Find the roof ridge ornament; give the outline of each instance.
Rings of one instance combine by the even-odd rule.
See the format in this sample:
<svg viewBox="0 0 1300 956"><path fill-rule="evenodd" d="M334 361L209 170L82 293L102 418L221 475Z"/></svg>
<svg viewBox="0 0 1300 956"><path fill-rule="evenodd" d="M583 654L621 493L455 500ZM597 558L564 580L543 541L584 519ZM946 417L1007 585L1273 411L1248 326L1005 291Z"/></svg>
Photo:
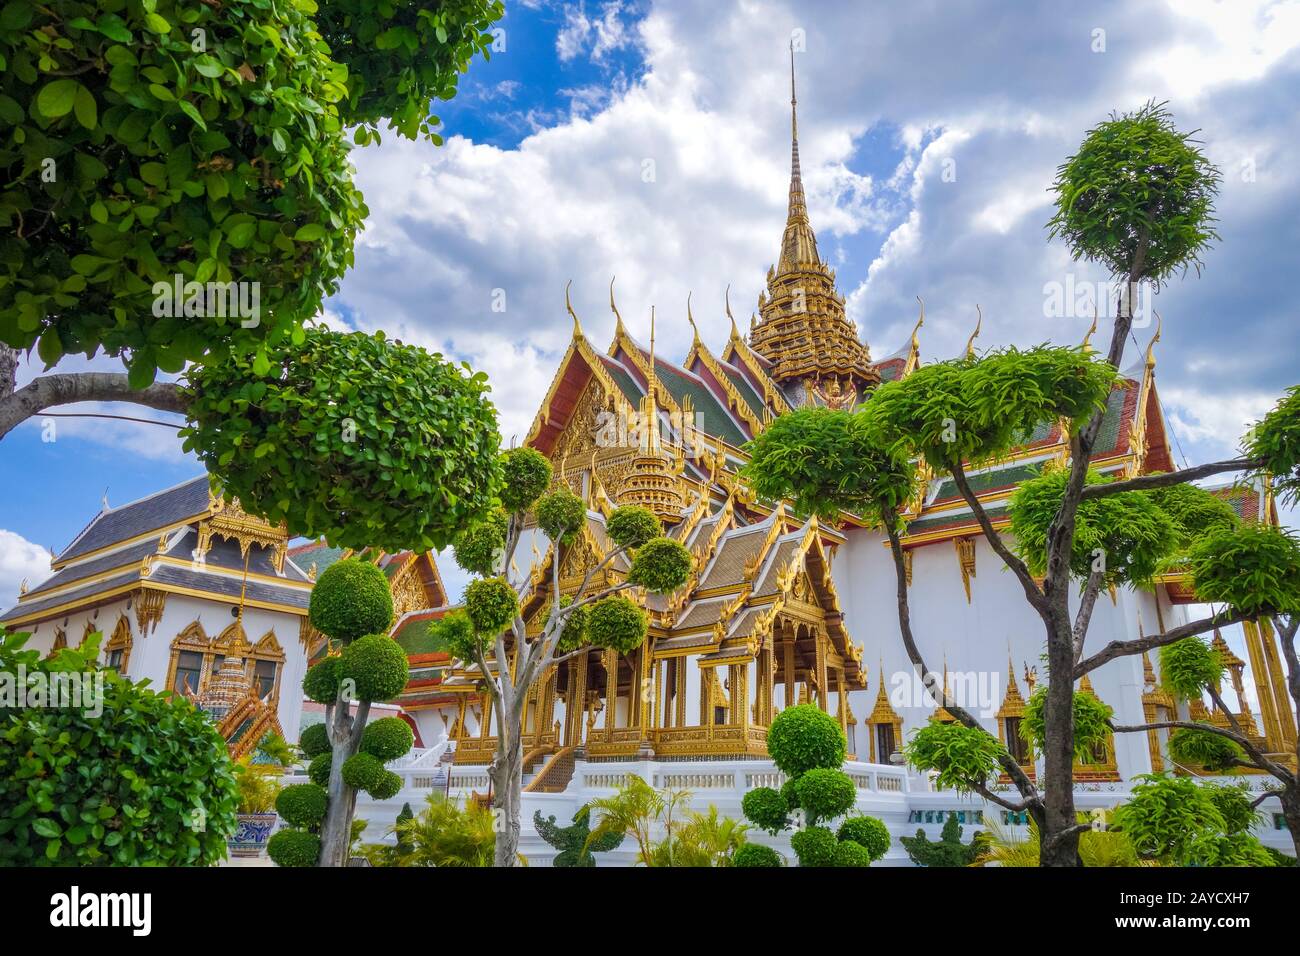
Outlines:
<svg viewBox="0 0 1300 956"><path fill-rule="evenodd" d="M1153 311L1157 324L1156 332L1149 343L1146 352L1146 370L1153 371L1156 363L1154 352L1155 345L1161 340L1162 328L1162 319L1159 313Z"/></svg>
<svg viewBox="0 0 1300 956"><path fill-rule="evenodd" d="M1098 329L1098 308L1094 304L1094 315L1092 323L1081 344L1081 348L1088 353L1093 351L1090 341L1092 336Z"/></svg>
<svg viewBox="0 0 1300 956"><path fill-rule="evenodd" d="M974 343L980 334L982 326L982 311L978 303L976 304L977 314L977 324L967 343L965 354L966 360L973 360L975 357Z"/></svg>
<svg viewBox="0 0 1300 956"><path fill-rule="evenodd" d="M566 283L565 290L565 303L568 314L572 317L574 325L573 330L574 337L582 337L584 334L579 319L574 310L571 304L570 295L570 287L573 280L571 279Z"/></svg>

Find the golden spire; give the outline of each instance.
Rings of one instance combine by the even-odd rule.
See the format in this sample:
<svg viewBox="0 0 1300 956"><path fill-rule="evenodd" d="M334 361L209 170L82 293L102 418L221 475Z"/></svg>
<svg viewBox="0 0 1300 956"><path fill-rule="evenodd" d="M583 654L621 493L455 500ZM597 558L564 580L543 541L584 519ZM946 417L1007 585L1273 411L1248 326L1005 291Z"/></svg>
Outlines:
<svg viewBox="0 0 1300 956"><path fill-rule="evenodd" d="M566 310L573 320L573 333L574 337L581 337L583 333L579 320L571 304L569 290L572 283L572 278L566 283L565 292L565 298Z"/></svg>
<svg viewBox="0 0 1300 956"><path fill-rule="evenodd" d="M976 305L977 313L977 324L967 343L965 355L967 360L971 360L975 358L974 343L976 339L980 334L982 323L982 311L977 303Z"/></svg>
<svg viewBox="0 0 1300 956"><path fill-rule="evenodd" d="M693 344L697 346L701 343L700 335L691 310L691 292L688 291L687 307L688 321L693 331L694 340Z"/></svg>
<svg viewBox="0 0 1300 956"><path fill-rule="evenodd" d="M791 271L803 265L820 263L815 237L809 223L801 174L801 167L798 140L794 50L792 41L790 45L791 87L791 177L789 191L787 225L777 272Z"/></svg>
<svg viewBox="0 0 1300 956"><path fill-rule="evenodd" d="M909 353L902 375L907 376L919 366L919 332L923 325L925 316L924 303L921 297L916 296L920 308L918 320L912 331Z"/></svg>
<svg viewBox="0 0 1300 956"><path fill-rule="evenodd" d="M615 303L614 292L614 282L616 277L612 275L610 285L610 306L612 311L616 317L616 336L624 330L623 321Z"/></svg>
<svg viewBox="0 0 1300 956"><path fill-rule="evenodd" d="M1096 306L1094 308L1094 317L1092 323L1081 344L1081 348L1086 352L1092 351L1090 340L1093 334L1097 331L1098 325L1098 312Z"/></svg>
<svg viewBox="0 0 1300 956"><path fill-rule="evenodd" d="M1148 345L1146 352L1146 368L1149 372L1154 369L1156 362L1154 354L1154 347L1161 340L1162 324L1162 320L1159 313L1154 313L1157 321L1157 328L1155 333Z"/></svg>

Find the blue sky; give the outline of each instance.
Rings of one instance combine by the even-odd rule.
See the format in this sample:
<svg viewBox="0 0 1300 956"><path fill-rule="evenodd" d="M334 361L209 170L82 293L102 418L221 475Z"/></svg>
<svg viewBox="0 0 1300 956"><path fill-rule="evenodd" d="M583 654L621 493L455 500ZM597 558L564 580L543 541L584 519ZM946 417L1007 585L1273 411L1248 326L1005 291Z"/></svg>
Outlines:
<svg viewBox="0 0 1300 956"><path fill-rule="evenodd" d="M1151 99L1166 100L1182 128L1196 129L1226 176L1219 204L1221 243L1207 255L1205 274L1172 281L1156 299L1166 324L1157 351L1160 392L1179 447L1192 462L1230 455L1241 431L1300 377L1290 282L1300 238L1300 172L1291 157L1300 135L1300 3L1265 0L1160 2L847 4L761 0L716 4L593 2L574 6L536 0L506 3L505 50L473 64L455 101L433 104L448 140L442 148L392 137L353 156L372 215L356 249L356 263L324 318L352 328L377 329L469 362L490 373L505 435L525 433L570 335L562 288L572 278L574 303L589 335L603 345L613 330L606 289L616 273L620 309L634 332L644 336L651 304L657 307L661 348L680 357L690 344L684 301L690 291L701 333L718 347L726 338L723 289L743 325L779 245L789 171L788 43L797 35L801 151L813 225L873 356L901 348L915 320L917 294L927 302L923 357L946 358L961 350L982 307L982 346L1080 340L1091 317L1045 315L1046 285L1106 278L1046 241L1047 184L1091 124ZM117 505L198 473L166 427L91 419L57 419L53 443L37 420L0 443L0 604L8 605L22 577L39 578L50 548L64 547L107 498ZM101 357L65 368L115 368L115 360ZM489 310L495 289L509 297L505 315ZM166 419L130 406L90 409Z"/></svg>

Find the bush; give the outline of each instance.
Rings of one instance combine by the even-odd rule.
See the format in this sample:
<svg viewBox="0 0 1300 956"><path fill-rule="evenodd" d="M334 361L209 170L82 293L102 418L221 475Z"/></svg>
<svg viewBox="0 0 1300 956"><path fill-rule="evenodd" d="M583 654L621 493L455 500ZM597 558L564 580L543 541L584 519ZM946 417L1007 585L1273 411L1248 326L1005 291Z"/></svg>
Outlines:
<svg viewBox="0 0 1300 956"><path fill-rule="evenodd" d="M0 866L67 865L138 865L207 866L225 857L227 837L235 831L239 794L227 748L210 719L183 699L134 684L110 670L103 670L102 712L91 716L89 707L0 707ZM0 671L13 676L21 665L30 676L57 671L96 671L100 635L92 635L80 649L63 649L44 661L38 652L24 649L28 634L9 635L0 627Z"/></svg>
<svg viewBox="0 0 1300 956"><path fill-rule="evenodd" d="M588 606L587 626L586 630L588 638L593 645L604 648L611 648L623 654L629 653L641 645L646 636L648 624L645 612L633 601L620 595L612 595L601 599Z"/></svg>
<svg viewBox="0 0 1300 956"><path fill-rule="evenodd" d="M558 653L563 654L577 649L587 642L588 638L589 606L582 606L572 610L567 613L556 647ZM573 602L572 597L566 595L561 597L561 607L569 607Z"/></svg>
<svg viewBox="0 0 1300 956"><path fill-rule="evenodd" d="M583 500L565 486L542 497L536 504L535 512L539 528L552 540L564 545L572 544L586 519L586 506Z"/></svg>
<svg viewBox="0 0 1300 956"><path fill-rule="evenodd" d="M340 672L341 660L337 655L328 656L309 668L304 678L303 685L304 694L313 701L324 704L332 704L336 702L341 678Z"/></svg>
<svg viewBox="0 0 1300 956"><path fill-rule="evenodd" d="M968 867L977 860L985 849L986 835L977 830L969 844L960 843L963 830L955 813L949 813L941 832L940 841L929 841L923 829L917 829L915 837L900 837L900 841L912 862L918 866L936 868Z"/></svg>
<svg viewBox="0 0 1300 956"><path fill-rule="evenodd" d="M846 750L845 736L837 721L815 705L807 704L784 708L773 720L767 735L768 753L778 768L793 779L812 769L838 769L844 761Z"/></svg>
<svg viewBox="0 0 1300 956"><path fill-rule="evenodd" d="M331 751L332 747L328 738L328 732L324 722L307 726L300 735L299 746L305 756L310 759Z"/></svg>
<svg viewBox="0 0 1300 956"><path fill-rule="evenodd" d="M330 776L332 768L332 751L325 751L314 758L309 762L307 773L310 780L319 786L328 789Z"/></svg>
<svg viewBox="0 0 1300 956"><path fill-rule="evenodd" d="M325 817L327 802L327 793L325 788L315 783L288 785L277 796L275 804L276 811L289 826L304 830L315 831Z"/></svg>
<svg viewBox="0 0 1300 956"><path fill-rule="evenodd" d="M745 817L758 828L775 835L789 825L787 797L770 787L762 787L746 792L742 799L742 810Z"/></svg>
<svg viewBox="0 0 1300 956"><path fill-rule="evenodd" d="M350 558L334 563L321 574L312 588L309 609L311 623L323 634L335 641L345 643L367 634L386 633L392 624L394 611L388 579L374 563L356 558Z"/></svg>
<svg viewBox="0 0 1300 956"><path fill-rule="evenodd" d="M489 512L482 521L465 530L459 537L454 546L454 557L458 565L470 573L487 576L497 573L500 559L503 555L508 531L508 517L503 509L497 508Z"/></svg>
<svg viewBox="0 0 1300 956"><path fill-rule="evenodd" d="M1300 614L1300 541L1287 529L1259 523L1242 525L1231 531L1223 531L1209 535L1194 544L1189 551L1188 568L1198 600L1207 603L1224 603L1249 616Z"/></svg>
<svg viewBox="0 0 1300 956"><path fill-rule="evenodd" d="M636 551L628 577L629 582L641 586L654 593L669 593L686 584L695 563L690 551L677 541L664 537L659 537L647 542Z"/></svg>
<svg viewBox="0 0 1300 956"><path fill-rule="evenodd" d="M784 865L783 859L777 851L770 847L753 843L743 843L732 855L731 866L741 868L780 867Z"/></svg>
<svg viewBox="0 0 1300 956"><path fill-rule="evenodd" d="M616 545L624 548L635 549L662 535L662 525L658 517L646 508L634 505L621 507L614 510L607 521L607 532Z"/></svg>
<svg viewBox="0 0 1300 956"><path fill-rule="evenodd" d="M853 807L856 797L856 789L851 778L838 769L815 768L807 771L798 778L795 789L800 807L804 810L807 822L811 824L841 816Z"/></svg>
<svg viewBox="0 0 1300 956"><path fill-rule="evenodd" d="M529 446L509 450L501 454L503 485L500 496L506 511L513 513L527 511L546 490L552 480L552 466L543 454Z"/></svg>
<svg viewBox="0 0 1300 956"><path fill-rule="evenodd" d="M1176 763L1189 767L1200 767L1213 772L1229 770L1235 766L1234 761L1245 758L1245 753L1236 742L1216 733L1188 728L1178 728L1169 736L1168 747L1170 756Z"/></svg>
<svg viewBox="0 0 1300 956"><path fill-rule="evenodd" d="M1253 804L1252 797L1244 784L1211 784L1207 786L1212 800L1225 821L1225 832L1229 834L1249 831L1263 819L1263 814Z"/></svg>
<svg viewBox="0 0 1300 956"><path fill-rule="evenodd" d="M1076 691L1073 696L1074 746L1076 758L1083 762L1091 762L1093 754L1098 747L1105 745L1111 734L1109 722L1114 710L1094 695ZM1034 691L1027 702L1021 727L1023 734L1034 749L1042 751L1045 733L1045 706L1048 688L1044 683Z"/></svg>
<svg viewBox="0 0 1300 956"><path fill-rule="evenodd" d="M998 740L982 729L968 727L957 722L947 723L933 721L914 731L905 748L905 754L909 765L920 771L937 770L935 785L940 789L952 789L964 794L984 784L995 771L1004 749Z"/></svg>
<svg viewBox="0 0 1300 956"><path fill-rule="evenodd" d="M867 849L852 840L840 841L836 847L832 865L836 867L869 867L873 861L873 857Z"/></svg>
<svg viewBox="0 0 1300 956"><path fill-rule="evenodd" d="M404 782L402 777L394 772L386 769L367 791L373 799L383 801L395 797L402 789Z"/></svg>
<svg viewBox="0 0 1300 956"><path fill-rule="evenodd" d="M1255 836L1240 832L1231 834L1205 833L1193 839L1188 846L1184 865L1203 867L1271 867L1275 865L1274 860Z"/></svg>
<svg viewBox="0 0 1300 956"><path fill-rule="evenodd" d="M320 858L321 842L319 836L299 830L283 829L272 835L267 845L268 855L279 867L314 867Z"/></svg>
<svg viewBox="0 0 1300 956"><path fill-rule="evenodd" d="M835 865L836 854L839 846L834 834L830 830L823 827L810 827L794 833L791 838L791 844L801 867L826 867Z"/></svg>
<svg viewBox="0 0 1300 956"><path fill-rule="evenodd" d="M1139 775L1130 800L1115 809L1114 823L1127 834L1135 849L1144 857L1152 857L1173 865L1186 865L1193 842L1205 834L1223 834L1226 830L1226 821L1216 805L1209 788L1200 785L1190 779L1162 774Z"/></svg>
<svg viewBox="0 0 1300 956"><path fill-rule="evenodd" d="M1195 635L1161 647L1159 653L1162 682L1182 700L1199 699L1206 688L1221 678L1224 668L1219 652L1212 648L1209 643Z"/></svg>
<svg viewBox="0 0 1300 956"><path fill-rule="evenodd" d="M386 771L382 762L370 754L362 752L356 754L345 761L342 768L342 779L347 786L360 790L370 791L372 787L379 786L383 776Z"/></svg>
<svg viewBox="0 0 1300 956"><path fill-rule="evenodd" d="M409 724L399 717L385 717L369 722L364 729L360 746L362 751L386 762L396 759L408 753L414 745L414 734Z"/></svg>
<svg viewBox="0 0 1300 956"><path fill-rule="evenodd" d="M464 592L465 611L478 634L487 637L494 637L508 627L519 610L518 597L514 589L504 577L478 578L468 584Z"/></svg>
<svg viewBox="0 0 1300 956"><path fill-rule="evenodd" d="M360 638L348 645L340 656L340 676L353 682L356 697L363 701L388 701L398 696L405 687L409 676L409 667L405 651L389 636L376 634Z"/></svg>
<svg viewBox="0 0 1300 956"><path fill-rule="evenodd" d="M865 849L873 861L882 858L888 850L891 843L890 834L884 823L878 819L865 816L849 817L842 823L837 832L837 837L841 842L852 841Z"/></svg>

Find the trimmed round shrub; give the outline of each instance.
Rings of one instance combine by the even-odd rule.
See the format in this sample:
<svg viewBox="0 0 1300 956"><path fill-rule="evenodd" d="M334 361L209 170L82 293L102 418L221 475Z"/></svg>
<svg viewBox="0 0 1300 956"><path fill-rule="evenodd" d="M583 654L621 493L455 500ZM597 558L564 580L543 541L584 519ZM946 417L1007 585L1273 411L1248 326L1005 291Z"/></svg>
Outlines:
<svg viewBox="0 0 1300 956"><path fill-rule="evenodd" d="M985 784L997 768L999 758L1005 751L998 739L981 729L968 727L956 722L947 723L931 721L913 732L905 748L906 759L913 768L922 771L937 770L935 785L941 789L953 789L965 793Z"/></svg>
<svg viewBox="0 0 1300 956"><path fill-rule="evenodd" d="M1300 539L1288 529L1276 527L1260 522L1210 534L1190 547L1187 565L1198 600L1205 603L1224 603L1252 617L1278 614L1291 615L1300 613Z"/></svg>
<svg viewBox="0 0 1300 956"><path fill-rule="evenodd" d="M795 778L812 769L838 769L843 762L846 752L846 740L838 721L815 705L805 704L786 708L774 718L767 734L768 753L777 766L790 777Z"/></svg>
<svg viewBox="0 0 1300 956"><path fill-rule="evenodd" d="M502 632L513 620L519 609L517 593L504 577L477 578L467 586L464 593L465 610L476 631L483 636L494 636Z"/></svg>
<svg viewBox="0 0 1300 956"><path fill-rule="evenodd" d="M395 772L385 769L378 779L368 790L369 795L376 800L388 800L397 795L403 787L403 778Z"/></svg>
<svg viewBox="0 0 1300 956"><path fill-rule="evenodd" d="M305 830L316 830L325 817L327 804L327 791L323 786L313 783L289 785L278 793L275 803L275 809L282 819L290 826Z"/></svg>
<svg viewBox="0 0 1300 956"><path fill-rule="evenodd" d="M317 785L327 789L332 768L332 751L325 751L314 758L309 762L307 773L310 780Z"/></svg>
<svg viewBox="0 0 1300 956"><path fill-rule="evenodd" d="M826 867L834 865L839 844L831 831L823 827L810 827L794 833L791 838L791 844L801 867Z"/></svg>
<svg viewBox="0 0 1300 956"><path fill-rule="evenodd" d="M873 861L882 858L888 850L891 843L889 831L883 822L877 818L865 816L857 816L846 819L837 830L837 837L841 842L852 841L865 849Z"/></svg>
<svg viewBox="0 0 1300 956"><path fill-rule="evenodd" d="M1168 748L1170 756L1175 762L1184 766L1215 771L1223 771L1232 768L1236 759L1243 759L1245 755L1241 747L1235 742L1219 734L1190 728L1178 728L1168 738Z"/></svg>
<svg viewBox="0 0 1300 956"><path fill-rule="evenodd" d="M632 505L617 508L611 514L607 522L607 532L616 545L626 548L635 549L662 535L662 525L658 517L649 510L641 506Z"/></svg>
<svg viewBox="0 0 1300 956"><path fill-rule="evenodd" d="M1221 678L1225 667L1218 652L1206 641L1195 635L1161 647L1159 653L1162 683L1183 700L1199 698L1206 688Z"/></svg>
<svg viewBox="0 0 1300 956"><path fill-rule="evenodd" d="M548 538L566 545L570 544L574 541L586 518L586 505L582 499L565 487L544 496L537 502L535 510L538 525Z"/></svg>
<svg viewBox="0 0 1300 956"><path fill-rule="evenodd" d="M757 827L770 833L775 834L789 826L787 799L783 794L769 787L762 787L746 792L742 799L742 810L746 818Z"/></svg>
<svg viewBox="0 0 1300 956"><path fill-rule="evenodd" d="M779 792L786 805L787 811L792 812L799 809L799 800L797 790L797 778L793 778L787 780L782 786Z"/></svg>
<svg viewBox="0 0 1300 956"><path fill-rule="evenodd" d="M299 746L306 757L312 758L331 751L332 747L328 738L328 732L324 722L307 726L300 735Z"/></svg>
<svg viewBox="0 0 1300 956"><path fill-rule="evenodd" d="M795 789L800 807L804 810L808 823L812 824L841 816L853 807L856 797L856 789L852 780L848 775L837 769L816 768L807 771L799 777Z"/></svg>
<svg viewBox="0 0 1300 956"><path fill-rule="evenodd" d="M557 652L564 654L577 649L587 642L588 638L587 630L590 606L583 606L570 611L567 615L557 643ZM567 595L561 597L561 607L567 607L573 603L573 598Z"/></svg>
<svg viewBox="0 0 1300 956"><path fill-rule="evenodd" d="M384 717L367 724L363 731L360 747L362 751L386 762L396 759L408 753L414 745L414 733L409 724L399 717Z"/></svg>
<svg viewBox="0 0 1300 956"><path fill-rule="evenodd" d="M339 656L333 655L325 658L309 668L304 678L303 685L304 694L313 701L324 704L332 704L336 702L341 677L340 672L341 661Z"/></svg>
<svg viewBox="0 0 1300 956"><path fill-rule="evenodd" d="M498 563L503 554L508 530L508 516L502 508L496 508L489 512L481 522L469 528L459 536L453 547L454 558L460 567L471 573L486 576L494 575L499 569Z"/></svg>
<svg viewBox="0 0 1300 956"><path fill-rule="evenodd" d="M320 855L321 843L319 836L299 830L282 829L271 836L267 846L268 855L279 867L316 867Z"/></svg>
<svg viewBox="0 0 1300 956"><path fill-rule="evenodd" d="M377 634L360 638L348 645L340 656L340 674L343 679L352 681L356 697L363 701L388 701L398 696L405 687L409 676L409 666L405 651L387 635Z"/></svg>
<svg viewBox="0 0 1300 956"><path fill-rule="evenodd" d="M312 625L332 640L346 643L364 635L386 632L392 624L394 611L388 579L374 563L357 558L350 558L334 563L323 572L313 586L310 599L309 612Z"/></svg>
<svg viewBox="0 0 1300 956"><path fill-rule="evenodd" d="M611 595L588 606L587 635L593 645L604 648L611 648L625 655L640 646L646 637L648 622L644 610L631 600L620 595Z"/></svg>
<svg viewBox="0 0 1300 956"><path fill-rule="evenodd" d="M851 840L839 842L836 846L832 865L836 867L869 867L873 861L873 857L867 849L856 842Z"/></svg>
<svg viewBox="0 0 1300 956"><path fill-rule="evenodd" d="M669 538L659 537L648 542L636 550L628 578L631 583L641 586L654 593L669 593L681 587L687 582L694 564L693 556L682 544Z"/></svg>
<svg viewBox="0 0 1300 956"><path fill-rule="evenodd" d="M527 511L546 490L552 480L552 466L545 456L532 447L521 447L502 452L501 461L504 484L499 498L509 513Z"/></svg>
<svg viewBox="0 0 1300 956"><path fill-rule="evenodd" d="M783 867L784 861L780 854L773 848L755 843L745 843L734 851L731 860L731 866L740 868Z"/></svg>
<svg viewBox="0 0 1300 956"><path fill-rule="evenodd" d="M342 768L342 776L344 783L351 787L369 792L372 787L378 786L386 771L381 761L373 756L364 752L356 754L345 761Z"/></svg>

